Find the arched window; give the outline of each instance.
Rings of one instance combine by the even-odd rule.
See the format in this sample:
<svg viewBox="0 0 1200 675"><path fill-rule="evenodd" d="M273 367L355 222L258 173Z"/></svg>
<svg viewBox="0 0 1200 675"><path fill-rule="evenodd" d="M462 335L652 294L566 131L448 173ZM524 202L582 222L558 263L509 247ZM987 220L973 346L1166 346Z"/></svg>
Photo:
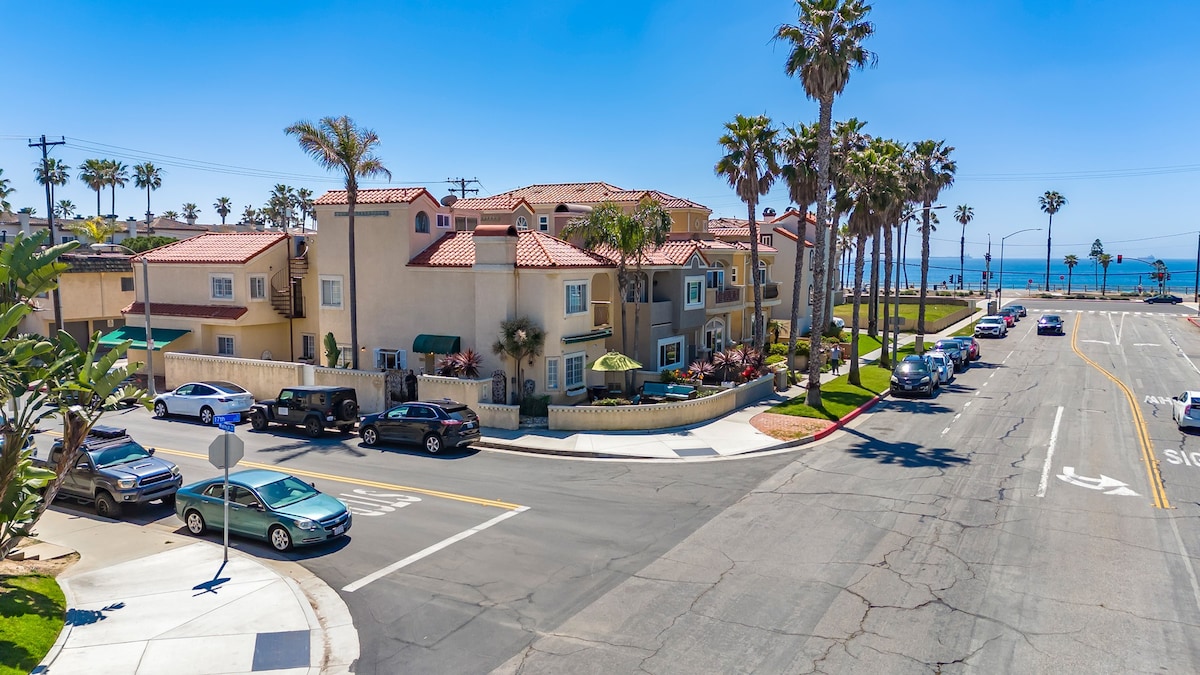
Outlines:
<svg viewBox="0 0 1200 675"><path fill-rule="evenodd" d="M706 273L706 287L710 289L725 289L725 276L724 265L718 260L714 266L709 268Z"/></svg>
<svg viewBox="0 0 1200 675"><path fill-rule="evenodd" d="M704 347L711 352L719 352L723 350L725 345L724 334L725 325L723 319L715 318L708 321L704 328Z"/></svg>
<svg viewBox="0 0 1200 675"><path fill-rule="evenodd" d="M421 211L416 214L415 221L415 232L420 233L430 233L430 220L428 215L423 211Z"/></svg>
<svg viewBox="0 0 1200 675"><path fill-rule="evenodd" d="M525 216L521 215L516 220L516 229L521 230L528 230L528 222Z"/></svg>

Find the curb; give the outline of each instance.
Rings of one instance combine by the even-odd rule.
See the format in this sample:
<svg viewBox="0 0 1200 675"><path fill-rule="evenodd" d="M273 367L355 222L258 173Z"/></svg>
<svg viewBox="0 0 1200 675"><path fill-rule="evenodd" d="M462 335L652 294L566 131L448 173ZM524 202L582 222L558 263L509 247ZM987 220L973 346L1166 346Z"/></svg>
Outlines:
<svg viewBox="0 0 1200 675"><path fill-rule="evenodd" d="M31 672L30 675L38 675L51 672L51 666L63 649L73 629L73 625L64 616L64 625L47 654ZM56 577L55 579L64 594L65 605L68 616L71 609L76 603L67 579Z"/></svg>
<svg viewBox="0 0 1200 675"><path fill-rule="evenodd" d="M1187 317L1187 320L1195 326L1200 328L1200 321L1193 317Z"/></svg>

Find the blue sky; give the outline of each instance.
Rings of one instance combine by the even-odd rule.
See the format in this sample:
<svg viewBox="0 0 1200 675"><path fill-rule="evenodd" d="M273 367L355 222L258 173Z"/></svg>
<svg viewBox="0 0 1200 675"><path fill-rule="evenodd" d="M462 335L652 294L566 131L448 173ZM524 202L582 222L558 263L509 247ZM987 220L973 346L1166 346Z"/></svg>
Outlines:
<svg viewBox="0 0 1200 675"><path fill-rule="evenodd" d="M244 2L177 3L75 2L54 2L54 17L37 3L4 2L7 25L29 27L7 34L6 103L0 114L0 166L18 191L9 201L45 212L44 197L31 175L38 156L25 139L44 133L69 140L53 152L74 167L88 157L115 157L131 165L148 158L164 168L164 186L152 196L152 209L160 213L192 200L201 206L201 221L213 221L215 197L230 196L237 208L262 205L275 182L322 191L339 183L311 162L281 130L296 120L346 114L380 133L382 156L398 184L422 184L441 197L446 177L478 177L486 195L533 183L604 180L624 188L656 188L706 204L718 215L745 216L745 208L713 170L723 123L737 114L767 114L782 124L816 120L817 107L782 70L786 49L770 39L779 23L795 21L794 3L778 0L738 3L711 0L443 2L431 0L366 3ZM860 118L871 133L907 141L936 137L956 147L960 178L940 202L973 205L977 217L967 231L968 253L981 256L988 241L1025 227L1045 227L1036 197L1050 188L1065 194L1070 203L1054 220L1054 256L1085 255L1097 236L1111 253L1173 257L1194 249L1199 222L1178 204L1200 176L1195 130L1197 60L1190 42L1168 27L1196 25L1200 6L1189 2L1158 2L1151 13L1124 1L891 0L874 6L876 67L855 74L834 108L834 119ZM933 242L933 255L958 255L958 227L947 210ZM1009 238L1008 256L1044 257L1045 231ZM116 194L121 217L143 213L146 196L131 186ZM90 215L95 195L75 179L59 193ZM786 191L780 186L763 203L785 209Z"/></svg>

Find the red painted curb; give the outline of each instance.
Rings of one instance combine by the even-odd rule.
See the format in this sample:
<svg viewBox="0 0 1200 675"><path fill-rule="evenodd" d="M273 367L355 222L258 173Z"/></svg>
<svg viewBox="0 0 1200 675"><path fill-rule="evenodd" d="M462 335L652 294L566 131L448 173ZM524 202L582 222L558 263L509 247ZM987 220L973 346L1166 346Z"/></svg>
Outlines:
<svg viewBox="0 0 1200 675"><path fill-rule="evenodd" d="M876 396L839 420L837 422L812 436L813 441L820 440L837 430L841 428L861 414L875 405L882 397L881 394Z"/></svg>
<svg viewBox="0 0 1200 675"><path fill-rule="evenodd" d="M1191 317L1187 317L1187 320L1195 326L1200 327L1200 322L1198 322L1196 318Z"/></svg>

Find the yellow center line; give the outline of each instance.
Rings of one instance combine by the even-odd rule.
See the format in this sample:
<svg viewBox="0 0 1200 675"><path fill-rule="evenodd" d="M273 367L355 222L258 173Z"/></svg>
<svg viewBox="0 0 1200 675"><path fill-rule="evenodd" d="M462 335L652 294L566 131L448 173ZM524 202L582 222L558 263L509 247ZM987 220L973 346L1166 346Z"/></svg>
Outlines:
<svg viewBox="0 0 1200 675"><path fill-rule="evenodd" d="M382 482L310 471L287 467L285 472L293 475L382 489L391 491L408 492L472 504L509 510L524 509L523 505L422 488L392 484ZM155 446L156 451L166 454L208 461L208 455L160 447ZM254 468L281 471L280 467L272 465L243 460L238 463L238 467ZM44 433L53 436L62 436L61 432L52 430Z"/></svg>
<svg viewBox="0 0 1200 675"><path fill-rule="evenodd" d="M1155 507L1162 509L1170 508L1160 470L1159 462L1154 456L1150 437L1146 423L1134 394L1123 382L1097 363L1085 355L1077 346L1077 336L1082 319L1082 314L1078 314L1073 328L1071 345L1074 352L1083 360L1101 373L1120 388L1124 394L1131 410L1143 461L1145 465Z"/></svg>

